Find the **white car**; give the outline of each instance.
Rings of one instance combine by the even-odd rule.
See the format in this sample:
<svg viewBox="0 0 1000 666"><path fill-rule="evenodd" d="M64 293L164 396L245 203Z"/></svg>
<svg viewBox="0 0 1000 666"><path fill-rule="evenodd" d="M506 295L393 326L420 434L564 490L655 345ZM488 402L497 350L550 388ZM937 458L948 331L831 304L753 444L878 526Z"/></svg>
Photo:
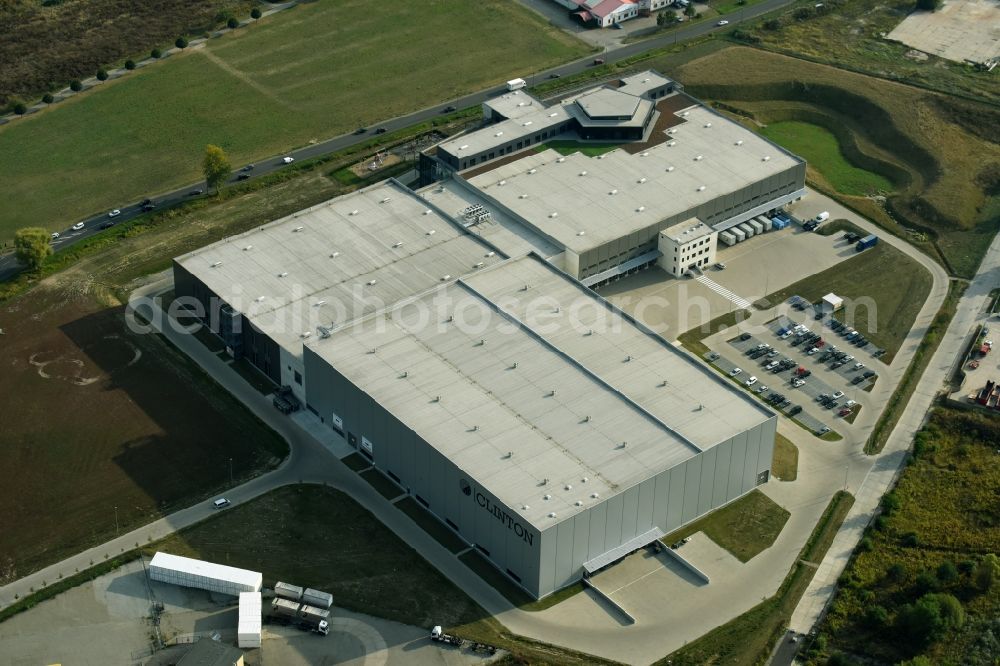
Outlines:
<svg viewBox="0 0 1000 666"><path fill-rule="evenodd" d="M228 499L224 498L219 498L213 502L214 508L219 509L224 508L230 505L232 503Z"/></svg>
<svg viewBox="0 0 1000 666"><path fill-rule="evenodd" d="M741 374L742 370L741 369L737 367L730 371L730 376L733 377L737 376L737 375Z"/></svg>
<svg viewBox="0 0 1000 666"><path fill-rule="evenodd" d="M750 376L745 382L745 386L749 387L753 386L758 380L755 376Z"/></svg>
<svg viewBox="0 0 1000 666"><path fill-rule="evenodd" d="M807 355L812 355L816 354L819 350L820 349L816 347L812 347L807 351Z"/></svg>
<svg viewBox="0 0 1000 666"><path fill-rule="evenodd" d="M859 362L854 365L854 369L857 370L863 369L865 367L864 363Z"/></svg>
<svg viewBox="0 0 1000 666"><path fill-rule="evenodd" d="M113 218L119 216L122 212L118 209L114 209L108 213L108 218Z"/></svg>
<svg viewBox="0 0 1000 666"><path fill-rule="evenodd" d="M282 162L285 164L289 164L293 162L294 162L294 158L290 156L286 156L282 158Z"/></svg>
<svg viewBox="0 0 1000 666"><path fill-rule="evenodd" d="M805 384L805 381L801 379L794 379L792 382L792 386L796 388L800 387Z"/></svg>
<svg viewBox="0 0 1000 666"><path fill-rule="evenodd" d="M51 239L54 240L58 239L60 236L61 235L57 232L53 232L51 235Z"/></svg>
<svg viewBox="0 0 1000 666"><path fill-rule="evenodd" d="M727 20L719 20L716 25L721 27L729 24L729 21Z"/></svg>
<svg viewBox="0 0 1000 666"><path fill-rule="evenodd" d="M76 230L76 231L80 230L84 228L85 224L84 222L80 222L72 226L72 230Z"/></svg>
<svg viewBox="0 0 1000 666"><path fill-rule="evenodd" d="M844 396L844 395L843 391L839 391L839 390L834 393L833 393L831 397L835 400L840 398Z"/></svg>
<svg viewBox="0 0 1000 666"><path fill-rule="evenodd" d="M859 404L854 400L847 400L844 406L847 408L853 408L855 405Z"/></svg>

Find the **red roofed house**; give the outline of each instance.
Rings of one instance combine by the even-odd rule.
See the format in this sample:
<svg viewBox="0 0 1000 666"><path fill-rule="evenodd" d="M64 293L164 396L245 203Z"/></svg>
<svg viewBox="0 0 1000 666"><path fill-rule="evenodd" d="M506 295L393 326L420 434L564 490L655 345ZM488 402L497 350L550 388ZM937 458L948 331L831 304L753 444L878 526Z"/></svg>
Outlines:
<svg viewBox="0 0 1000 666"><path fill-rule="evenodd" d="M640 16L648 16L651 11L662 9L670 5L673 0L555 0L572 11L571 15L585 24L590 24L599 27L609 27L626 20Z"/></svg>

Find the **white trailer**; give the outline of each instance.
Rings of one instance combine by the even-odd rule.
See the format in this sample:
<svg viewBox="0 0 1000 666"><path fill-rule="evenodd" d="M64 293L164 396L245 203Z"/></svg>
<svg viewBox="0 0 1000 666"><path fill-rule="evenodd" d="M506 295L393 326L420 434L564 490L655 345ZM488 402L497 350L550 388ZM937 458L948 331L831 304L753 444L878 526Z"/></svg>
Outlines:
<svg viewBox="0 0 1000 666"><path fill-rule="evenodd" d="M736 227L743 231L747 239L753 237L754 233L754 228L745 222L740 224Z"/></svg>
<svg viewBox="0 0 1000 666"><path fill-rule="evenodd" d="M262 606L262 598L260 592L242 592L239 597L239 608L237 642L239 648L261 648Z"/></svg>
<svg viewBox="0 0 1000 666"><path fill-rule="evenodd" d="M508 91L512 91L520 89L526 87L526 81L522 78L514 78L516 79L509 80L506 84Z"/></svg>
<svg viewBox="0 0 1000 666"><path fill-rule="evenodd" d="M755 235L759 235L764 232L763 225L755 219L751 219L746 222L746 224L750 225L754 231Z"/></svg>
<svg viewBox="0 0 1000 666"><path fill-rule="evenodd" d="M741 229L737 226L726 230L733 235L737 243L744 241L746 238L746 233Z"/></svg>
<svg viewBox="0 0 1000 666"><path fill-rule="evenodd" d="M333 601L332 594L308 588L303 593L301 599L303 603L317 608L328 609L332 607Z"/></svg>
<svg viewBox="0 0 1000 666"><path fill-rule="evenodd" d="M764 232L771 231L773 226L772 221L764 215L761 215L755 218L763 227Z"/></svg>
<svg viewBox="0 0 1000 666"><path fill-rule="evenodd" d="M724 231L719 234L719 238L728 246L732 246L738 242L735 236L729 231Z"/></svg>
<svg viewBox="0 0 1000 666"><path fill-rule="evenodd" d="M278 581L274 587L274 592L276 597L297 601L301 600L303 593L303 589L302 587Z"/></svg>
<svg viewBox="0 0 1000 666"><path fill-rule="evenodd" d="M236 596L243 592L260 592L263 578L261 573L170 554L158 551L149 563L148 569L150 580L196 588Z"/></svg>

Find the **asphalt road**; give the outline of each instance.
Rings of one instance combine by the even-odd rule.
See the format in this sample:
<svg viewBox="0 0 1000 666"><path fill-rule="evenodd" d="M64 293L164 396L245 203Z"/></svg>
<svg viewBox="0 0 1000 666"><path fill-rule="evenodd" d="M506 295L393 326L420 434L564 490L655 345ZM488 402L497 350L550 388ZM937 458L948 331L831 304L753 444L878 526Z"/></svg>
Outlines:
<svg viewBox="0 0 1000 666"><path fill-rule="evenodd" d="M253 180L287 166L281 157L290 156L297 160L316 158L340 151L370 139L378 128L393 132L425 121L440 115L445 107L452 106L461 109L481 104L485 100L505 91L504 85L479 91L454 100L444 102L440 105L388 120L371 127L363 134L350 133L262 160L248 173ZM790 4L794 0L767 0L729 16L730 25L720 28L711 20L679 28L661 36L620 47L599 55L607 64L618 62L644 52L696 38L720 30L728 30L737 24ZM85 225L80 231L60 231L60 237L54 244L54 249L58 251L102 231L99 226L109 220L106 212L81 220ZM584 71L593 65L594 54L575 61L528 76L522 75L530 86L547 79L568 76ZM190 194L196 190L208 190L202 181L151 197L158 208L166 207L199 196ZM10 280L22 271L13 254L0 256L0 281ZM138 201L118 207L122 214L113 219L117 223L132 219L144 213ZM236 183L242 164L234 173L229 182Z"/></svg>

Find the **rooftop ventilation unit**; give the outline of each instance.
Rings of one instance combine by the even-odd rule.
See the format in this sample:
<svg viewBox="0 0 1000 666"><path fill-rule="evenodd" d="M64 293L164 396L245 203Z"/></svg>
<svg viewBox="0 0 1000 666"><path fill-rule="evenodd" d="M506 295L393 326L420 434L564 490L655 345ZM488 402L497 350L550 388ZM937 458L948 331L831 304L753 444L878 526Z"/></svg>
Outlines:
<svg viewBox="0 0 1000 666"><path fill-rule="evenodd" d="M532 121L528 120L530 121L525 121L522 125L526 127L532 125Z"/></svg>
<svg viewBox="0 0 1000 666"><path fill-rule="evenodd" d="M504 186L506 184L506 180L501 180L496 183L500 186Z"/></svg>
<svg viewBox="0 0 1000 666"><path fill-rule="evenodd" d="M495 133L495 137L499 137L503 135L503 132L501 131Z"/></svg>
<svg viewBox="0 0 1000 666"><path fill-rule="evenodd" d="M706 122L704 126L705 128L709 128L712 127L712 123L710 122Z"/></svg>
<svg viewBox="0 0 1000 666"><path fill-rule="evenodd" d="M374 286L377 282L377 280L373 279L367 282L368 287L369 286Z"/></svg>
<svg viewBox="0 0 1000 666"><path fill-rule="evenodd" d="M349 215L354 216L358 215L359 213L359 212L356 208L349 213Z"/></svg>
<svg viewBox="0 0 1000 666"><path fill-rule="evenodd" d="M583 236L587 233L585 231L581 230L577 232L577 236Z"/></svg>
<svg viewBox="0 0 1000 666"><path fill-rule="evenodd" d="M426 209L423 213L424 216L432 214L432 210L430 209Z"/></svg>
<svg viewBox="0 0 1000 666"><path fill-rule="evenodd" d="M556 518L557 516L558 515L554 512L550 512L548 515L549 518Z"/></svg>
<svg viewBox="0 0 1000 666"><path fill-rule="evenodd" d="M481 262L481 261L474 264L474 268L480 268L484 266L484 262Z"/></svg>
<svg viewBox="0 0 1000 666"><path fill-rule="evenodd" d="M554 218L558 217L558 212L553 212L549 214L549 218Z"/></svg>
<svg viewBox="0 0 1000 666"><path fill-rule="evenodd" d="M398 248L402 246L404 244L401 242L395 242L392 247L394 248Z"/></svg>
<svg viewBox="0 0 1000 666"><path fill-rule="evenodd" d="M695 161L699 161L703 160L703 156L701 155L697 155L694 159Z"/></svg>
<svg viewBox="0 0 1000 666"><path fill-rule="evenodd" d="M293 232L297 232L296 233L301 231L305 228L301 226L299 226L295 228L294 227Z"/></svg>
<svg viewBox="0 0 1000 666"><path fill-rule="evenodd" d="M671 128L667 130L668 135L669 134L675 134L677 130L675 129L677 128Z"/></svg>
<svg viewBox="0 0 1000 666"><path fill-rule="evenodd" d="M255 299L257 303L264 302L265 298L264 296L260 296Z"/></svg>
<svg viewBox="0 0 1000 666"><path fill-rule="evenodd" d="M688 117L689 113L688 111L683 111L681 114L682 117Z"/></svg>
<svg viewBox="0 0 1000 666"><path fill-rule="evenodd" d="M547 494L543 496L544 501L545 500L549 500L551 499L551 495L549 494Z"/></svg>
<svg viewBox="0 0 1000 666"><path fill-rule="evenodd" d="M667 145L668 147L672 147L676 145L676 141L669 141Z"/></svg>
<svg viewBox="0 0 1000 666"><path fill-rule="evenodd" d="M318 307L316 308L323 306L326 302L325 300L321 300L314 303L313 307Z"/></svg>
<svg viewBox="0 0 1000 666"><path fill-rule="evenodd" d="M529 195L525 193L523 193L519 195L519 199L527 199Z"/></svg>
<svg viewBox="0 0 1000 666"><path fill-rule="evenodd" d="M328 256L331 258L335 258L339 256L340 254L339 250L334 252L333 252Z"/></svg>
<svg viewBox="0 0 1000 666"><path fill-rule="evenodd" d="M450 274L446 274L441 277L441 281L447 281L451 279L451 275Z"/></svg>
<svg viewBox="0 0 1000 666"><path fill-rule="evenodd" d="M496 253L494 251L490 251L485 254L486 257L491 257L495 256Z"/></svg>
<svg viewBox="0 0 1000 666"><path fill-rule="evenodd" d="M549 117L556 117L558 115L557 112L553 112L549 114Z"/></svg>
<svg viewBox="0 0 1000 666"><path fill-rule="evenodd" d="M666 168L666 172L671 172L673 171L675 167L673 166L669 166Z"/></svg>
<svg viewBox="0 0 1000 666"><path fill-rule="evenodd" d="M278 273L278 277L282 278L287 276L288 274L288 272L283 272L279 274Z"/></svg>
<svg viewBox="0 0 1000 666"><path fill-rule="evenodd" d="M587 175L587 171L585 170L584 170L579 173L580 176L585 176Z"/></svg>
<svg viewBox="0 0 1000 666"><path fill-rule="evenodd" d="M646 182L648 178L642 177L639 179L638 179L637 183L642 184Z"/></svg>
<svg viewBox="0 0 1000 666"><path fill-rule="evenodd" d="M557 158L556 162L560 163L565 162L565 157L561 157Z"/></svg>
<svg viewBox="0 0 1000 666"><path fill-rule="evenodd" d="M253 247L253 245L248 245L243 248L243 251L248 251L252 249Z"/></svg>
<svg viewBox="0 0 1000 666"><path fill-rule="evenodd" d="M564 490L568 490L567 491L572 489L572 485L568 484L567 483L564 487Z"/></svg>
<svg viewBox="0 0 1000 666"><path fill-rule="evenodd" d="M221 261L217 261L211 264L212 269L213 268L220 266L222 263Z"/></svg>
<svg viewBox="0 0 1000 666"><path fill-rule="evenodd" d="M609 195L615 195L619 192L618 191L617 189L613 189L609 191Z"/></svg>
<svg viewBox="0 0 1000 666"><path fill-rule="evenodd" d="M583 502L579 500L578 499L575 503L575 506L579 507L583 505Z"/></svg>
<svg viewBox="0 0 1000 666"><path fill-rule="evenodd" d="M735 143L736 146L742 146L744 142L743 140L737 140Z"/></svg>
<svg viewBox="0 0 1000 666"><path fill-rule="evenodd" d="M391 200L391 198L389 197L385 197L379 202L383 204L390 202Z"/></svg>
<svg viewBox="0 0 1000 666"><path fill-rule="evenodd" d="M702 185L697 188L697 192L698 190L700 192L705 190L706 188L706 186Z"/></svg>
<svg viewBox="0 0 1000 666"><path fill-rule="evenodd" d="M645 206L640 206L636 208L636 212L642 212L645 210Z"/></svg>
<svg viewBox="0 0 1000 666"><path fill-rule="evenodd" d="M469 146L466 144L464 144L459 147L459 150L464 150L468 148Z"/></svg>
<svg viewBox="0 0 1000 666"><path fill-rule="evenodd" d="M599 493L595 493L597 492L593 493L589 496L593 499L595 499L599 498Z"/></svg>
<svg viewBox="0 0 1000 666"><path fill-rule="evenodd" d="M535 174L537 171L537 169L533 168L527 171L528 174Z"/></svg>
<svg viewBox="0 0 1000 666"><path fill-rule="evenodd" d="M324 339L329 338L332 332L332 329L324 326L318 326L317 329L320 337Z"/></svg>
<svg viewBox="0 0 1000 666"><path fill-rule="evenodd" d="M641 153L641 156L645 157L650 155L648 151L644 151L646 152Z"/></svg>
<svg viewBox="0 0 1000 666"><path fill-rule="evenodd" d="M305 331L307 332L303 332L300 337L303 338L307 338L311 336L311 332L309 331Z"/></svg>
<svg viewBox="0 0 1000 666"><path fill-rule="evenodd" d="M768 161L770 160L770 156L764 156L762 159L762 161Z"/></svg>

